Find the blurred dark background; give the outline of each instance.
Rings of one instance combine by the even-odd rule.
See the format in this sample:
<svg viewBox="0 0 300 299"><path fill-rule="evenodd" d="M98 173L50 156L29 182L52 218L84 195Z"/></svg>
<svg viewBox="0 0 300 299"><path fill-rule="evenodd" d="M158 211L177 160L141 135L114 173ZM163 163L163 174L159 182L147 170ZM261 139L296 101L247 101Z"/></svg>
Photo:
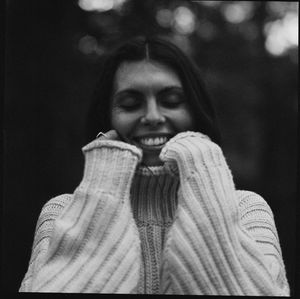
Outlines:
<svg viewBox="0 0 300 299"><path fill-rule="evenodd" d="M295 268L296 185L297 171L298 53L298 2L248 1L197 1L85 0L30 0L26 1L6 0L5 51L4 160L4 191L2 235L2 264L3 290L16 292L27 270L36 222L42 206L52 197L64 193L72 193L81 180L83 168L83 157L81 151L83 144L83 129L87 110L101 64L102 55L119 41L143 33L158 34L174 42L196 61L203 73L217 110L223 139L223 150L233 173L237 188L255 191L264 197L273 210L280 239L289 282L293 295Z"/></svg>

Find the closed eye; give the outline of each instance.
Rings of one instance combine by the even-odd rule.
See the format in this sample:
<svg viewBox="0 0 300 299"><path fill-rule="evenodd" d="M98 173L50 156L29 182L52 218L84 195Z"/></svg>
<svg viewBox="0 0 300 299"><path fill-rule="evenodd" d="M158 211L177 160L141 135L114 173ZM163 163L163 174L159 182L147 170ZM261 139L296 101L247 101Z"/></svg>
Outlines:
<svg viewBox="0 0 300 299"><path fill-rule="evenodd" d="M159 100L162 106L166 107L167 108L176 108L180 106L184 103L186 102L183 93L175 92L170 92L162 94L161 93Z"/></svg>
<svg viewBox="0 0 300 299"><path fill-rule="evenodd" d="M122 100L119 104L120 107L125 109L128 110L132 110L140 106L141 105L141 101L133 97L126 97L126 98Z"/></svg>
<svg viewBox="0 0 300 299"><path fill-rule="evenodd" d="M141 95L137 93L127 92L123 93L122 91L122 93L115 97L114 104L115 107L118 107L128 111L134 110L140 107L142 103Z"/></svg>

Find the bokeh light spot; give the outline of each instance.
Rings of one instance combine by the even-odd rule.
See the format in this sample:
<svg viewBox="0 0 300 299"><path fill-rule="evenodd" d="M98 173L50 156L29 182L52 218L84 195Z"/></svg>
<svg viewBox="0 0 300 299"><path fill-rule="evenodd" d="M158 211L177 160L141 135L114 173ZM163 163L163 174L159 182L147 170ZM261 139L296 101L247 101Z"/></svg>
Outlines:
<svg viewBox="0 0 300 299"><path fill-rule="evenodd" d="M289 49L293 47L298 47L298 14L291 12L287 13L283 19L280 19L273 22L269 22L265 25L264 30L265 36L266 34L266 39L265 46L268 52L274 55L283 55Z"/></svg>
<svg viewBox="0 0 300 299"><path fill-rule="evenodd" d="M181 34L191 34L195 29L195 15L189 8L182 6L175 8L174 15L174 27L177 32Z"/></svg>
<svg viewBox="0 0 300 299"><path fill-rule="evenodd" d="M120 7L126 0L79 0L78 4L81 9L88 11L97 11L102 12L107 11L113 9L119 9Z"/></svg>
<svg viewBox="0 0 300 299"><path fill-rule="evenodd" d="M89 35L85 35L79 40L78 44L78 48L83 54L88 55L93 54L102 55L104 51L103 50L102 48L98 46L98 43L95 37Z"/></svg>
<svg viewBox="0 0 300 299"><path fill-rule="evenodd" d="M253 3L249 1L239 1L235 3L230 3L223 6L222 7L222 12L226 20L229 22L237 24L247 20L251 18L253 11Z"/></svg>
<svg viewBox="0 0 300 299"><path fill-rule="evenodd" d="M159 25L166 28L171 26L172 25L173 17L173 12L171 10L167 9L159 9L156 14L156 19Z"/></svg>

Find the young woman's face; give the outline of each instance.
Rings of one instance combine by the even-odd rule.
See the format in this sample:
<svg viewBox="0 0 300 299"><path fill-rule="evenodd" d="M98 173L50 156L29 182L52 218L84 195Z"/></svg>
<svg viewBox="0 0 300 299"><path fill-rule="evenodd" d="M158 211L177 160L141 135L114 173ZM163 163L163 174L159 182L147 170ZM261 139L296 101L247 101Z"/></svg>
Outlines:
<svg viewBox="0 0 300 299"><path fill-rule="evenodd" d="M143 164L150 166L162 165L162 163L159 158L159 153L167 141L177 133L193 129L193 120L192 115L184 94L181 82L177 74L165 65L152 61L141 61L137 62L126 62L122 63L116 73L114 84L114 89L112 99L112 113L111 118L113 127L125 142L132 144L142 149L143 153Z"/></svg>

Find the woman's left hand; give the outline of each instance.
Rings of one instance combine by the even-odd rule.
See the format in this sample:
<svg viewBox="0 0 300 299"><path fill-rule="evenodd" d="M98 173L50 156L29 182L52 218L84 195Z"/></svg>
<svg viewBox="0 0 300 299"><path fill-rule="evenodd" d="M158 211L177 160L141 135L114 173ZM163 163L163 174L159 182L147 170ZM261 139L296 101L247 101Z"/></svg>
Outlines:
<svg viewBox="0 0 300 299"><path fill-rule="evenodd" d="M169 168L173 169L177 166L180 173L183 177L188 177L199 170L204 167L206 168L213 165L220 165L224 159L223 154L221 149L218 145L211 141L209 137L201 133L197 132L188 131L186 132L181 132L171 139L170 139L162 150L160 154L160 159L166 163Z"/></svg>

